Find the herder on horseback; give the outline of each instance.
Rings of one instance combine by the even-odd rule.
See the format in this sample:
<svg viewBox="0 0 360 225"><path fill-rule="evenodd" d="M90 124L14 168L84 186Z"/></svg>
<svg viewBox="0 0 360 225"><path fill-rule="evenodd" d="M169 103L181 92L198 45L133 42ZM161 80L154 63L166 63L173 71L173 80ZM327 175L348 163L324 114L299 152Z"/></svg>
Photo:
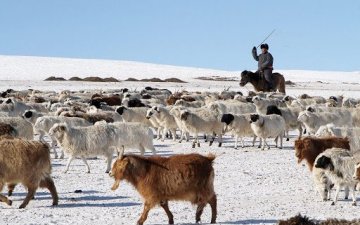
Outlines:
<svg viewBox="0 0 360 225"><path fill-rule="evenodd" d="M268 52L269 48L268 44L265 43L260 46L262 53L259 55L257 55L257 50L255 46L254 46L252 50L252 54L255 60L258 61L258 70L254 73L257 73L266 80L266 89L272 91L274 88L272 84L273 83L272 79L273 63L273 56Z"/></svg>

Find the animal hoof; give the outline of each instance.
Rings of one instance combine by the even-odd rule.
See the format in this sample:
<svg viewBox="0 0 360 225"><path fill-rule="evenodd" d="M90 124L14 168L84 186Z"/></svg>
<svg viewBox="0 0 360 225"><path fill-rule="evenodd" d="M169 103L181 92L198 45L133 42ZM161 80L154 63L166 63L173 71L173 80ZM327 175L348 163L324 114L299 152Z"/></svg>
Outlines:
<svg viewBox="0 0 360 225"><path fill-rule="evenodd" d="M169 219L169 224L174 224L174 222L172 218L170 221Z"/></svg>
<svg viewBox="0 0 360 225"><path fill-rule="evenodd" d="M10 207L12 204L12 200L8 200L8 203L7 203Z"/></svg>
<svg viewBox="0 0 360 225"><path fill-rule="evenodd" d="M209 144L209 146L212 146L213 142L214 141L210 141Z"/></svg>
<svg viewBox="0 0 360 225"><path fill-rule="evenodd" d="M195 144L194 145L193 143L192 148L195 148Z"/></svg>
<svg viewBox="0 0 360 225"><path fill-rule="evenodd" d="M356 206L357 205L355 201L354 203L353 201L352 206Z"/></svg>
<svg viewBox="0 0 360 225"><path fill-rule="evenodd" d="M19 206L19 209L25 208L26 206L27 205L23 205L23 204Z"/></svg>
<svg viewBox="0 0 360 225"><path fill-rule="evenodd" d="M218 147L221 147L222 145L222 143L220 143L219 142Z"/></svg>
<svg viewBox="0 0 360 225"><path fill-rule="evenodd" d="M343 199L347 200L348 198L348 196L344 196L346 197Z"/></svg>
<svg viewBox="0 0 360 225"><path fill-rule="evenodd" d="M289 138L287 138L286 141L289 141Z"/></svg>
<svg viewBox="0 0 360 225"><path fill-rule="evenodd" d="M332 202L331 204L332 206L335 205L335 202Z"/></svg>
<svg viewBox="0 0 360 225"><path fill-rule="evenodd" d="M197 143L197 146L200 147L200 143Z"/></svg>
<svg viewBox="0 0 360 225"><path fill-rule="evenodd" d="M258 148L261 148L261 146L258 146ZM262 150L263 150L263 149L262 148Z"/></svg>

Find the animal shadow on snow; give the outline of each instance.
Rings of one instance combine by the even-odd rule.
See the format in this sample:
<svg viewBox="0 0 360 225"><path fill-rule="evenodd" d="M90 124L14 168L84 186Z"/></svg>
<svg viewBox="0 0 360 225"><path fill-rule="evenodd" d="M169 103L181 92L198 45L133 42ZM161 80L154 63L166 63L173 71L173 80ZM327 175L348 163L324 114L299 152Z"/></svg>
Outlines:
<svg viewBox="0 0 360 225"><path fill-rule="evenodd" d="M107 203L102 201L108 201L125 199L129 197L121 196L105 196L106 193L99 192L97 191L90 190L88 191L83 191L80 193L76 193L71 197L64 197L60 198L58 207L62 208L81 207L128 207L142 205L141 203L129 202L115 202ZM73 192L68 192L68 194L73 194ZM90 194L95 194L98 193L98 195L92 195Z"/></svg>

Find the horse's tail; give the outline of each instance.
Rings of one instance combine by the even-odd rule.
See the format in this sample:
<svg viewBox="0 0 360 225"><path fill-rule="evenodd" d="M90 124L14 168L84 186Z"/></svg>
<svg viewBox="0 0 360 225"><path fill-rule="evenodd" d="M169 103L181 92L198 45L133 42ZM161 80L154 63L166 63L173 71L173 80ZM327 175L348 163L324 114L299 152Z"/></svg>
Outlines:
<svg viewBox="0 0 360 225"><path fill-rule="evenodd" d="M280 78L279 81L279 92L284 93L282 94L286 94L285 91L285 80L283 75L279 74L280 75L279 78Z"/></svg>

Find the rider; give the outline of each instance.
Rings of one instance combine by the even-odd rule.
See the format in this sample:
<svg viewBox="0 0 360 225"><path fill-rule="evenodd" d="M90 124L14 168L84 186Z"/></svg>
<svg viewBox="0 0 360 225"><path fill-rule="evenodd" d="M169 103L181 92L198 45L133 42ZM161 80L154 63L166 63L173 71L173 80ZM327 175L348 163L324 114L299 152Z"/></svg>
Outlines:
<svg viewBox="0 0 360 225"><path fill-rule="evenodd" d="M258 70L255 72L257 73L262 73L266 81L268 89L271 90L273 89L272 82L272 76L271 78L273 67L273 59L272 55L268 52L269 47L268 44L264 43L266 44L261 44L260 48L261 48L262 53L259 55L257 55L257 51L255 45L252 50L252 54L255 60L258 61Z"/></svg>

